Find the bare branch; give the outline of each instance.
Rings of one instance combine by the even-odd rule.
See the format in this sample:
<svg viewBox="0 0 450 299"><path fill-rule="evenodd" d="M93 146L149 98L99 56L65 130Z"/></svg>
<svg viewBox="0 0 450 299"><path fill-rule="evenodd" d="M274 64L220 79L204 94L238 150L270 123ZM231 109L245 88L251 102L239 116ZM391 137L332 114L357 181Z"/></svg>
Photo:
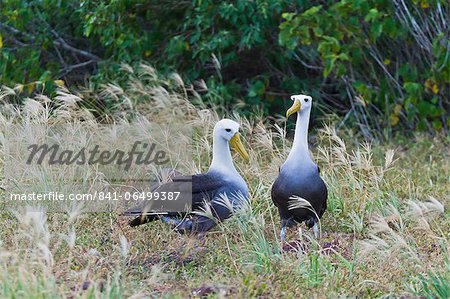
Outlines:
<svg viewBox="0 0 450 299"><path fill-rule="evenodd" d="M58 46L60 46L65 49L67 50L78 54L89 58L92 60L97 61L102 60L97 56L84 50L78 49L70 45L61 37L59 35L53 28L51 31L53 35L57 38L53 43Z"/></svg>
<svg viewBox="0 0 450 299"><path fill-rule="evenodd" d="M309 69L323 70L323 67L321 67L310 65L305 62L294 52L293 54L297 61L299 62L305 67Z"/></svg>
<svg viewBox="0 0 450 299"><path fill-rule="evenodd" d="M52 33L55 35L56 39L53 43L55 46L60 47L66 50L88 58L95 61L99 61L102 59L96 55L80 49L74 47L70 45L53 30L52 29ZM13 27L0 22L0 28L4 28L13 34L17 35L21 35L27 38L32 42L36 41L35 37L30 34L21 31Z"/></svg>
<svg viewBox="0 0 450 299"><path fill-rule="evenodd" d="M84 67L88 65L97 62L94 60L90 60L88 61L74 65L69 66L61 70L60 71L60 76L64 76L76 69Z"/></svg>

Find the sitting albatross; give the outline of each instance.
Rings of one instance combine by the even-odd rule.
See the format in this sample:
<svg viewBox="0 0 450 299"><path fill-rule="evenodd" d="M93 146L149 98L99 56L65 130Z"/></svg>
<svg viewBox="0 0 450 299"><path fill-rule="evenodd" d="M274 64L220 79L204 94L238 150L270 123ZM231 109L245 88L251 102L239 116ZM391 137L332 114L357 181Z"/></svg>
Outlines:
<svg viewBox="0 0 450 299"><path fill-rule="evenodd" d="M272 200L278 208L281 222L281 231L280 235L281 241L285 241L286 228L295 225L295 222L301 223L305 221L309 228L313 227L316 238L318 238L318 218L321 218L327 207L327 188L320 176L319 169L311 158L308 147L308 128L310 115L312 104L312 97L304 95L295 95L290 98L293 100L293 105L286 113L287 117L297 112L297 119L293 144L292 148L285 163L281 166L279 174L272 187L271 194Z"/></svg>
<svg viewBox="0 0 450 299"><path fill-rule="evenodd" d="M230 217L232 213L230 206L224 203L224 196L228 199L234 208L238 208L241 203L248 198L248 189L247 185L234 166L229 146L229 144L247 161L249 157L241 141L239 133L239 123L228 119L224 119L216 123L214 128L213 139L213 158L209 169L206 173L189 176L183 176L179 172L173 171L171 181L158 186L154 191L161 191L165 190L175 192L177 191L186 192L186 182L192 185L192 190L188 189L192 194L192 219L180 219L181 214L176 212L168 212L163 215L150 212L148 206L144 205L130 209L123 214L127 216L140 216L130 222L130 226L135 226L159 219L176 227L177 231L198 233L207 231L214 227L217 221L221 221ZM197 211L201 211L204 206L205 202L210 205L212 214L215 219L194 213Z"/></svg>

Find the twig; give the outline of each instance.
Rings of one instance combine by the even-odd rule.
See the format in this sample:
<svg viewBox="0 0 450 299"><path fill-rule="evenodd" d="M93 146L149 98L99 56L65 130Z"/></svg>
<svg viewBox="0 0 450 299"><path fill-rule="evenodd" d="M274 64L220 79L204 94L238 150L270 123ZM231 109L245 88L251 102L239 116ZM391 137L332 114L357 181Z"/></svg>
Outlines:
<svg viewBox="0 0 450 299"><path fill-rule="evenodd" d="M81 63L69 66L61 70L60 71L60 76L64 76L76 69L79 68L86 66L92 63L93 63L97 62L93 60L91 60Z"/></svg>
<svg viewBox="0 0 450 299"><path fill-rule="evenodd" d="M56 39L53 43L56 46L61 47L64 49L82 56L89 58L94 61L99 61L102 59L96 55L80 49L74 47L70 45L53 30L52 29L52 33L55 35ZM26 37L32 42L36 41L35 37L30 34L21 31L13 27L0 22L0 27L4 28L11 32L12 33L17 35L21 35Z"/></svg>
<svg viewBox="0 0 450 299"><path fill-rule="evenodd" d="M53 45L59 59L61 63L64 67L67 67L67 64L61 54L57 47L54 45Z"/></svg>
<svg viewBox="0 0 450 299"><path fill-rule="evenodd" d="M53 35L57 38L53 43L62 47L65 49L70 51L81 55L89 58L92 60L97 61L102 60L97 56L84 50L78 49L70 45L53 29L51 31Z"/></svg>
<svg viewBox="0 0 450 299"><path fill-rule="evenodd" d="M323 70L323 68L321 67L310 65L305 62L294 52L293 51L293 56L295 57L298 62L299 62L305 67L310 69Z"/></svg>
<svg viewBox="0 0 450 299"><path fill-rule="evenodd" d="M383 62L380 59L375 51L376 50L372 47L370 47L369 52L369 53L374 59L381 68L385 73L392 81L397 87L398 90L403 100L404 97L403 90L399 83L391 74L387 69Z"/></svg>
<svg viewBox="0 0 450 299"><path fill-rule="evenodd" d="M353 108L348 111L343 119L336 128L336 131L340 131L338 130L344 125L346 121L349 117L353 111Z"/></svg>

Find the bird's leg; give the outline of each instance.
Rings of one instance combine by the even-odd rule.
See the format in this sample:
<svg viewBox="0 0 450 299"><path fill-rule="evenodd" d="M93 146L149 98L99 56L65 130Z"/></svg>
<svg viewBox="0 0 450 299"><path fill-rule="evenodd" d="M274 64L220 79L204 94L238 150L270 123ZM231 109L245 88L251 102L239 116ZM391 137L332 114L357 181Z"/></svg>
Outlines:
<svg viewBox="0 0 450 299"><path fill-rule="evenodd" d="M313 229L314 234L316 239L320 238L319 237L319 231L318 222L314 222Z"/></svg>
<svg viewBox="0 0 450 299"><path fill-rule="evenodd" d="M287 228L292 226L292 225L296 223L294 223L291 218L287 219L283 218L281 218L281 224L280 239L282 243L284 243L286 238L286 236Z"/></svg>
<svg viewBox="0 0 450 299"><path fill-rule="evenodd" d="M303 241L303 231L301 225L299 225L298 228L298 236L299 240Z"/></svg>
<svg viewBox="0 0 450 299"><path fill-rule="evenodd" d="M280 235L280 239L283 244L285 242L286 234L286 226L282 226L281 228Z"/></svg>

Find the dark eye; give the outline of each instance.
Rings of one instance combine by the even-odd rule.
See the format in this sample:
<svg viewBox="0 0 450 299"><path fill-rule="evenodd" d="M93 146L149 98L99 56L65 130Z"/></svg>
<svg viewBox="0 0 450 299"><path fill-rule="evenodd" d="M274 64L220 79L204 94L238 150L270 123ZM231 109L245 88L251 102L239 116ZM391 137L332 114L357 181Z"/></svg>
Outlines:
<svg viewBox="0 0 450 299"><path fill-rule="evenodd" d="M306 97L304 100L305 103L309 101L308 97L307 99Z"/></svg>
<svg viewBox="0 0 450 299"><path fill-rule="evenodd" d="M227 132L231 132L231 129L228 128L224 130Z"/></svg>

